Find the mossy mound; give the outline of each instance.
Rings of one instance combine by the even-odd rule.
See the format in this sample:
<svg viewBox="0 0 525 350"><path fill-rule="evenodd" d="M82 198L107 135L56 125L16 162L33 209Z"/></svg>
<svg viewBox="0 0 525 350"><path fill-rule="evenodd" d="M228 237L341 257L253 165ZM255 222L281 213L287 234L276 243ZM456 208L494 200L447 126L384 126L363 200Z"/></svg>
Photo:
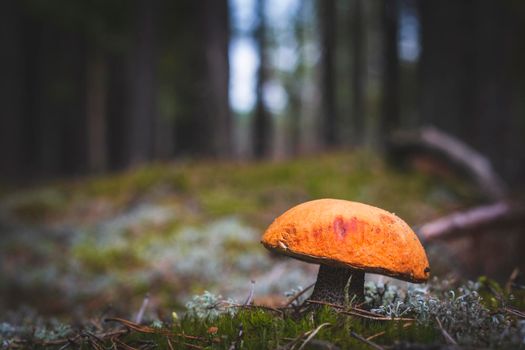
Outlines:
<svg viewBox="0 0 525 350"><path fill-rule="evenodd" d="M16 346L22 345L35 348L62 348L69 345L78 348L147 348L172 349L178 348L207 349L399 349L412 348L423 349L458 348L497 348L512 349L525 347L525 323L522 313L516 307L525 301L525 294L521 288L506 290L494 282L483 278L478 282L454 286L448 281L434 280L429 286L416 288L405 291L386 285L368 284L367 289L367 303L371 310L364 310L359 306L351 305L335 308L326 305L320 308L309 309L303 305L292 305L279 309L240 303L207 292L196 296L187 304L185 313L180 317L174 312L169 320L151 320L139 323L113 317L93 319L78 330L60 323L39 324L33 320L32 326L16 328L5 323L0 326L0 338L6 344Z"/></svg>
<svg viewBox="0 0 525 350"><path fill-rule="evenodd" d="M309 284L315 277L315 267L297 262L275 259L258 244L261 232L279 213L300 202L326 196L364 202L393 211L408 222L416 225L429 219L476 201L479 197L475 190L457 179L440 179L410 171L401 171L391 167L375 155L361 150L345 153L327 154L284 162L243 163L210 161L165 163L157 163L115 174L46 184L26 189L3 189L0 201L0 292L4 297L0 302L0 312L28 305L42 313L63 316L93 314L111 304L116 310L125 311L132 307L138 308L146 292L152 295L151 308L159 312L167 307L180 310L188 298L207 289L235 297L246 294L251 279L256 279L258 295L281 296L288 290Z"/></svg>

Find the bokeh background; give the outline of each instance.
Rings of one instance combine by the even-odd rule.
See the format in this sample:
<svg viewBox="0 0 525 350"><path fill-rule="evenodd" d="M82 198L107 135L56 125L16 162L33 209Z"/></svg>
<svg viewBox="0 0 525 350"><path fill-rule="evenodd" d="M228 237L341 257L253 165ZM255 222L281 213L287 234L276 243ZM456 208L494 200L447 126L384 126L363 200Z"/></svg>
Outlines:
<svg viewBox="0 0 525 350"><path fill-rule="evenodd" d="M277 215L293 205L313 198L332 197L366 202L396 213L416 229L441 216L499 201L519 207L523 196L525 167L525 3L520 1L388 0L112 0L68 1L8 0L1 3L0 22L0 312L23 312L74 318L111 310L129 315L136 311L149 292L151 317L160 317L181 308L190 297L207 289L240 300L246 296L254 279L257 302L278 305L289 291L306 286L315 279L316 266L272 256L257 243L263 230ZM504 281L515 267L523 269L524 221L514 213L512 220L476 227L468 233L426 244L435 275L471 279L483 274ZM491 164L500 190L494 191L456 161L417 144L405 147L392 135L410 135L430 125L476 151Z"/></svg>

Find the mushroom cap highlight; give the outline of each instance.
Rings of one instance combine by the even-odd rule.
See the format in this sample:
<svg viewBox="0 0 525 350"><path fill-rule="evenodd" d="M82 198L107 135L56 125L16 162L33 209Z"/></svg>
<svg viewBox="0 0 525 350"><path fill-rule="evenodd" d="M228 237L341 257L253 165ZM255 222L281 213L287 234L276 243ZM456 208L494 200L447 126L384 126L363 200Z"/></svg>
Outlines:
<svg viewBox="0 0 525 350"><path fill-rule="evenodd" d="M426 254L417 236L405 222L394 214L379 208L357 202L335 199L319 199L300 204L290 209L274 220L263 235L261 243L268 249L308 262L336 267L346 267L372 273L377 273L416 283L428 281L430 269Z"/></svg>

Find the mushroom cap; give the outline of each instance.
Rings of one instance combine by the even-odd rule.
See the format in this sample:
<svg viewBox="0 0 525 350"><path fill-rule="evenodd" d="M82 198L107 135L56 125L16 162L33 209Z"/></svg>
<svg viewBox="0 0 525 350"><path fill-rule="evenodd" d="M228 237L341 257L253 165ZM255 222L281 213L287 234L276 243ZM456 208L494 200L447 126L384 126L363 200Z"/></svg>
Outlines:
<svg viewBox="0 0 525 350"><path fill-rule="evenodd" d="M339 267L346 267L385 275L412 282L423 282L428 280L430 270L426 254L417 236L405 222L394 214L379 208L356 202L334 199L320 199L303 203L290 209L274 220L263 235L261 243L268 249L308 262Z"/></svg>

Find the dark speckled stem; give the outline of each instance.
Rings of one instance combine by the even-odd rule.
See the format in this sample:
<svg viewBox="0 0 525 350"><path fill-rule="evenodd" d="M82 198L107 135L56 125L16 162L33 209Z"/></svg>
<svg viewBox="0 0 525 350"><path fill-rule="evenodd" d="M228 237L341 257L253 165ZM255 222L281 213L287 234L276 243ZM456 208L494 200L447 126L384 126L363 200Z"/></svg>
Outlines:
<svg viewBox="0 0 525 350"><path fill-rule="evenodd" d="M355 294L354 303L360 303L364 301L364 277L365 273L363 271L346 268L341 268L324 265L320 265L317 280L312 294L309 299L312 300L322 301L335 304L344 305L345 303L345 288L350 277L351 281L348 290L348 300L351 301Z"/></svg>

